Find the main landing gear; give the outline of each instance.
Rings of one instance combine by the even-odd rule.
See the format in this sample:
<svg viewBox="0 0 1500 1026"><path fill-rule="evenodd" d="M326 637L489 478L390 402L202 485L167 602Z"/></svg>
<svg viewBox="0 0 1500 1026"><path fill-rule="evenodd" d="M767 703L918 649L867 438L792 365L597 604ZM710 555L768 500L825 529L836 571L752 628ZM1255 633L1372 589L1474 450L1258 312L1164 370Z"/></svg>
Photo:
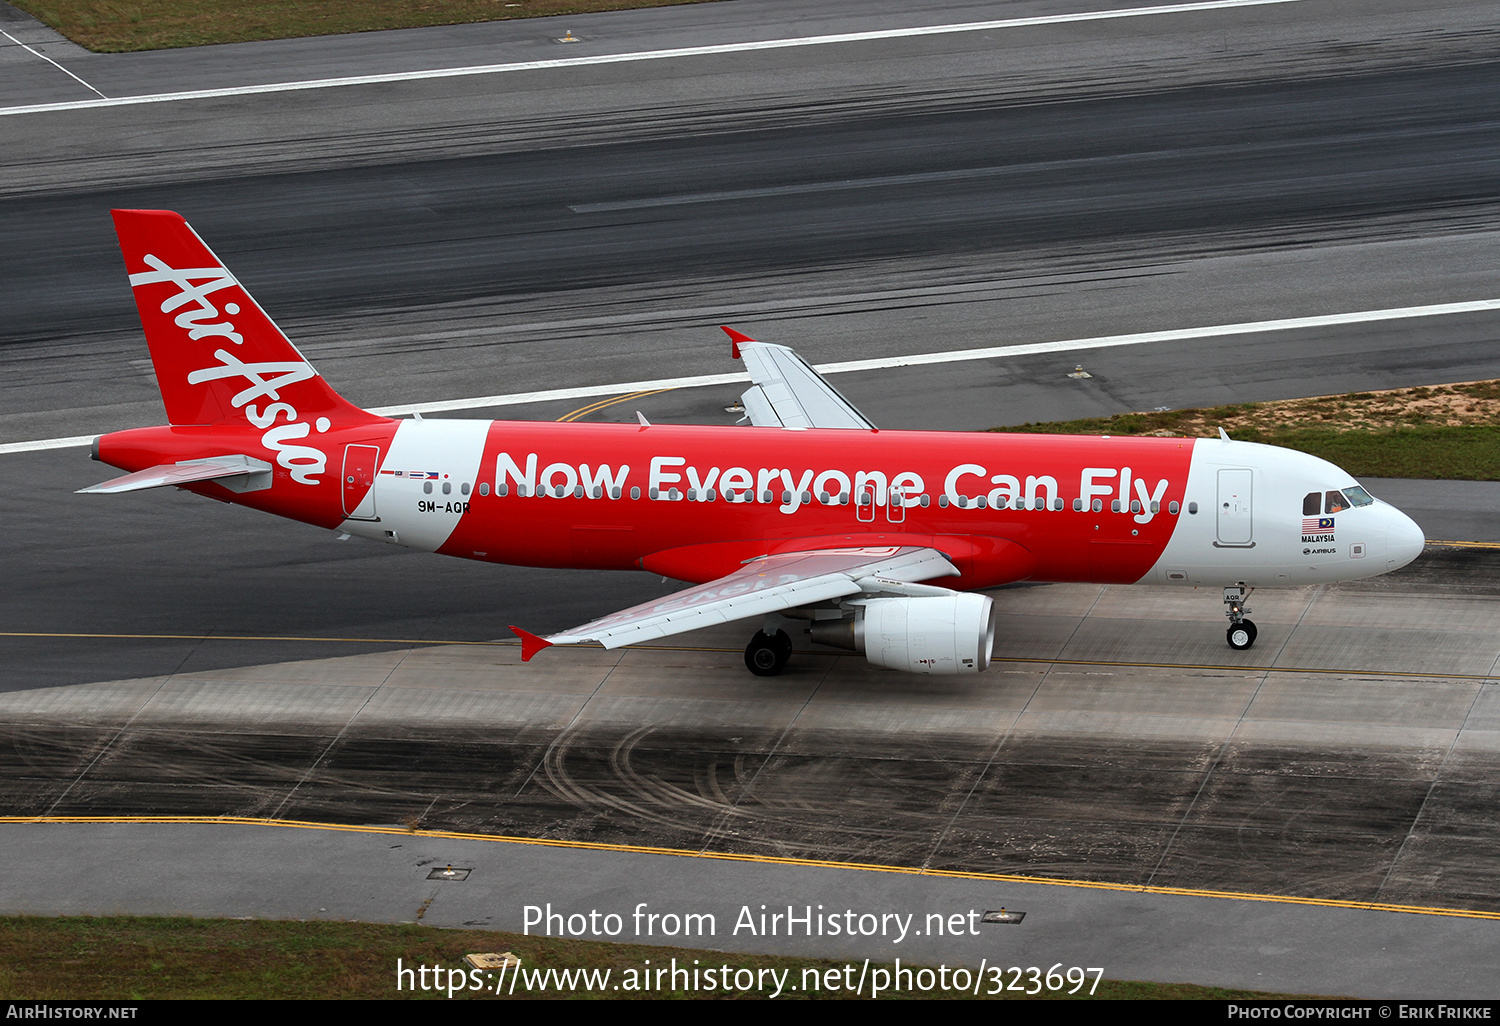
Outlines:
<svg viewBox="0 0 1500 1026"><path fill-rule="evenodd" d="M1250 611L1244 604L1251 590L1242 583L1223 589L1223 602L1229 607L1225 614L1231 623L1225 635L1230 648L1241 651L1248 649L1254 644L1258 633L1255 624L1243 616Z"/></svg>
<svg viewBox="0 0 1500 1026"><path fill-rule="evenodd" d="M791 639L785 631L779 629L773 634L767 634L764 630L756 631L745 651L745 662L748 669L756 675L766 677L778 675L785 667L793 651Z"/></svg>

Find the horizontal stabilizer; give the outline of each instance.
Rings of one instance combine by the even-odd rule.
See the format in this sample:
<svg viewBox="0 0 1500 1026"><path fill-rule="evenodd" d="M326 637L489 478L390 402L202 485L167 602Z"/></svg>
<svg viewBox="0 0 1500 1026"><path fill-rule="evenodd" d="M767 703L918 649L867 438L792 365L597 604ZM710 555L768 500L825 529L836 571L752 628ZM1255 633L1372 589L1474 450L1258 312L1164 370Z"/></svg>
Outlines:
<svg viewBox="0 0 1500 1026"><path fill-rule="evenodd" d="M199 481L214 480L261 474L267 475L267 484L272 467L269 463L246 455L228 455L156 466L78 490L79 494L88 493L112 494L168 486L178 486Z"/></svg>

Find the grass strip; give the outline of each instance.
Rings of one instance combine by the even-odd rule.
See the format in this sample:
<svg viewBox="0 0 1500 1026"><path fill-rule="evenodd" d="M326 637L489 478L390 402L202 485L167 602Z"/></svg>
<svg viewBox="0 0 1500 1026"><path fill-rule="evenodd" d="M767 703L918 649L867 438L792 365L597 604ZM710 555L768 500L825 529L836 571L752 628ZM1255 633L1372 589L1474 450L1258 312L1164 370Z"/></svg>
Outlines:
<svg viewBox="0 0 1500 1026"><path fill-rule="evenodd" d="M95 52L125 52L357 32L603 12L704 2L708 0L428 0L271 0L11 0L15 4L71 40Z"/></svg>
<svg viewBox="0 0 1500 1026"><path fill-rule="evenodd" d="M700 987L697 991L629 987L629 973L669 967L704 970L763 970L789 971L784 979L799 989L785 989L778 999L858 998L845 986L827 987L832 979L854 983L864 962L731 954L700 950L517 935L500 932L324 921L220 920L121 917L99 918L0 917L0 1000L68 1000L404 998L448 1000L447 990L396 990L397 958L404 968L427 966L466 970L465 953L514 952L526 970L610 969L603 990L530 990L518 983L513 995L457 990L452 999L609 997L614 998L726 998L771 997L773 984L744 990ZM1294 997L1211 987L1104 980L1095 989L1093 999L1255 999ZM884 994L900 998L973 997L973 993L935 990ZM801 989L804 970L813 970L825 985L816 992ZM1039 997L1066 998L1065 989L1049 992L1043 987ZM1088 997L1092 973L1073 1000ZM987 972L979 997L984 997L992 985ZM1009 985L1015 977L1006 971L1002 982ZM1005 998L1027 996L1006 990Z"/></svg>
<svg viewBox="0 0 1500 1026"><path fill-rule="evenodd" d="M1005 432L1214 437L1221 426L1236 440L1266 443L1303 451L1333 462L1355 476L1473 480L1500 480L1500 380L1181 410L1163 410L993 429Z"/></svg>

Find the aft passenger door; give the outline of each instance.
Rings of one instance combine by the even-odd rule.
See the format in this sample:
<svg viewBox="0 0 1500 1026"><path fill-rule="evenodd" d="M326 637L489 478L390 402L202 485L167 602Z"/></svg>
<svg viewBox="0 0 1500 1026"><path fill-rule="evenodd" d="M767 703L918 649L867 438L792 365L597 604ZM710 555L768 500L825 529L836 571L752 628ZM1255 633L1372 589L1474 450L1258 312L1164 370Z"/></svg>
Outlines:
<svg viewBox="0 0 1500 1026"><path fill-rule="evenodd" d="M348 519L377 520L373 485L377 474L380 450L377 446L363 445L348 445L345 450L342 477L343 510Z"/></svg>

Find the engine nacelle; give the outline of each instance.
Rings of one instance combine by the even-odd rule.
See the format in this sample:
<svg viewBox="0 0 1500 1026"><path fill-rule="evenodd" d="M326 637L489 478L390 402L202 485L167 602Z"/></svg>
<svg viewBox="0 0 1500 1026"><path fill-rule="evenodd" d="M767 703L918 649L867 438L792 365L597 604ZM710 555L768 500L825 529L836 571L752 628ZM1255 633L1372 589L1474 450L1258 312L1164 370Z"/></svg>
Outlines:
<svg viewBox="0 0 1500 1026"><path fill-rule="evenodd" d="M988 667L994 640L993 601L987 596L963 593L941 596L855 600L854 618L813 624L812 640L863 653L872 664L913 673L948 675L978 673Z"/></svg>

